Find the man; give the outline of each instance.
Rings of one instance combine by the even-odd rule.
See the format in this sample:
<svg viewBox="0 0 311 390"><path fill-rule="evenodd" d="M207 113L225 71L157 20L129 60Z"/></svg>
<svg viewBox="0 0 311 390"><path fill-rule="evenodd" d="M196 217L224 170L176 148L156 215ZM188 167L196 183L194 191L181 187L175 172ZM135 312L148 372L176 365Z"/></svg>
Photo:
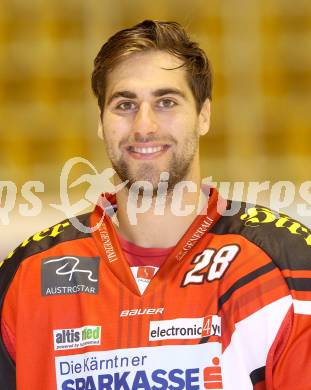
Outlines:
<svg viewBox="0 0 311 390"><path fill-rule="evenodd" d="M92 85L99 107L99 134L104 140L108 155L117 174L115 184L127 183L126 187L114 194L104 194L94 212L79 217L79 221L91 229L85 233L76 229L68 219L25 240L4 262L1 273L2 319L0 382L3 389L33 390L50 389L75 390L132 389L256 389L311 390L310 352L311 306L311 231L287 217L258 206L242 208L231 217L233 202L222 200L215 189L200 185L199 138L209 130L211 90L211 75L209 63L204 53L187 35L178 23L145 21L130 29L117 32L101 49L95 60ZM137 209L135 224L130 213Z"/></svg>

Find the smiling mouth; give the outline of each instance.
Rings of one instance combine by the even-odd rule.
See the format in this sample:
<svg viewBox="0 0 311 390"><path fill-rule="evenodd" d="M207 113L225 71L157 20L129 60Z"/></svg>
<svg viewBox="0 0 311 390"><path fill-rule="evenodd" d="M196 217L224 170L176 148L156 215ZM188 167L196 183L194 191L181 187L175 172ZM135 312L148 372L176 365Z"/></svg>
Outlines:
<svg viewBox="0 0 311 390"><path fill-rule="evenodd" d="M130 146L128 147L128 151L138 153L145 154L149 154L156 153L168 148L170 146L166 145L160 145L162 146L146 147L140 147Z"/></svg>
<svg viewBox="0 0 311 390"><path fill-rule="evenodd" d="M134 157L138 157L142 158L155 157L162 155L165 152L170 148L170 145L164 144L165 145L149 146L129 146L125 149Z"/></svg>

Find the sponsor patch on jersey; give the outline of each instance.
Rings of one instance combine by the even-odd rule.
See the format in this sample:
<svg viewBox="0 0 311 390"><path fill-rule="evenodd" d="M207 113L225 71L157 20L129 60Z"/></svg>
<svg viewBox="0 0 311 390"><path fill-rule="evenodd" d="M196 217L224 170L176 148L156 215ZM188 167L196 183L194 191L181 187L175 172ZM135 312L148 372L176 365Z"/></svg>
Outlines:
<svg viewBox="0 0 311 390"><path fill-rule="evenodd" d="M286 229L290 233L293 235L296 235L304 240L308 246L311 246L311 231L300 223L299 222L284 214L273 211L265 207L256 206L247 209L245 214L240 215L240 219L244 222L245 226L252 227L257 227L263 224L272 224L274 227Z"/></svg>
<svg viewBox="0 0 311 390"><path fill-rule="evenodd" d="M139 266L137 270L137 278L145 279L150 281L152 279L158 268L157 267L147 266Z"/></svg>
<svg viewBox="0 0 311 390"><path fill-rule="evenodd" d="M205 317L199 318L181 318L170 320L150 321L149 332L149 341L153 341L175 339L201 339L202 337L217 336L221 336L221 320L219 316L215 315L210 315Z"/></svg>
<svg viewBox="0 0 311 390"><path fill-rule="evenodd" d="M149 284L151 280L156 273L158 269L158 267L148 266L141 266L137 267L131 266L131 270L141 294L143 294L145 290Z"/></svg>
<svg viewBox="0 0 311 390"><path fill-rule="evenodd" d="M108 351L102 351L88 352L84 354L58 357L55 358L57 390L101 390L162 389L196 390L201 389L222 389L221 362L221 344L217 342L204 343L206 344L163 346L123 349Z"/></svg>
<svg viewBox="0 0 311 390"><path fill-rule="evenodd" d="M79 328L73 328L61 329L53 330L54 348L55 351L58 350L82 348L88 346L96 345L100 345L101 341L101 326L84 326Z"/></svg>
<svg viewBox="0 0 311 390"><path fill-rule="evenodd" d="M63 295L84 293L93 294L97 294L98 292L99 257L81 257L73 255L65 255L60 257L52 257L42 260L41 270L42 284L41 290L43 296Z"/></svg>

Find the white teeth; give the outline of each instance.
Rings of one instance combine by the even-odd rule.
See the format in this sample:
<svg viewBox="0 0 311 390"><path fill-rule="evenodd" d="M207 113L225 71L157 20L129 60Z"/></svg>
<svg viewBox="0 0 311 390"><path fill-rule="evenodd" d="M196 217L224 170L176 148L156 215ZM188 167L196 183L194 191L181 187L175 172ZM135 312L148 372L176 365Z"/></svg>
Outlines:
<svg viewBox="0 0 311 390"><path fill-rule="evenodd" d="M145 147L141 148L137 147L133 147L132 150L137 153L145 154L149 154L158 152L162 150L163 148L162 146L158 146L156 147Z"/></svg>

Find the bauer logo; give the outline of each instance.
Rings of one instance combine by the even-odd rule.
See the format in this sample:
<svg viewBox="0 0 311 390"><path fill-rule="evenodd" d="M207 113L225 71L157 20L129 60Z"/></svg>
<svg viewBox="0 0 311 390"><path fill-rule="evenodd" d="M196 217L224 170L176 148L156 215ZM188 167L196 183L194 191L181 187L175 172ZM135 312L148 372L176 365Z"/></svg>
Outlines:
<svg viewBox="0 0 311 390"><path fill-rule="evenodd" d="M199 318L180 318L171 320L153 321L150 322L149 335L149 341L165 340L174 339L199 339L203 337L216 336L221 336L221 321L219 316L214 315L210 315L205 317Z"/></svg>
<svg viewBox="0 0 311 390"><path fill-rule="evenodd" d="M54 350L58 350L82 348L88 346L96 345L100 345L101 341L101 326L86 326L79 328L74 328L53 330L54 346Z"/></svg>
<svg viewBox="0 0 311 390"><path fill-rule="evenodd" d="M66 255L61 257L43 259L41 272L42 276L42 295L45 296L56 295L77 294L81 293L96 294L98 293L98 279L99 257L80 257L72 255Z"/></svg>

